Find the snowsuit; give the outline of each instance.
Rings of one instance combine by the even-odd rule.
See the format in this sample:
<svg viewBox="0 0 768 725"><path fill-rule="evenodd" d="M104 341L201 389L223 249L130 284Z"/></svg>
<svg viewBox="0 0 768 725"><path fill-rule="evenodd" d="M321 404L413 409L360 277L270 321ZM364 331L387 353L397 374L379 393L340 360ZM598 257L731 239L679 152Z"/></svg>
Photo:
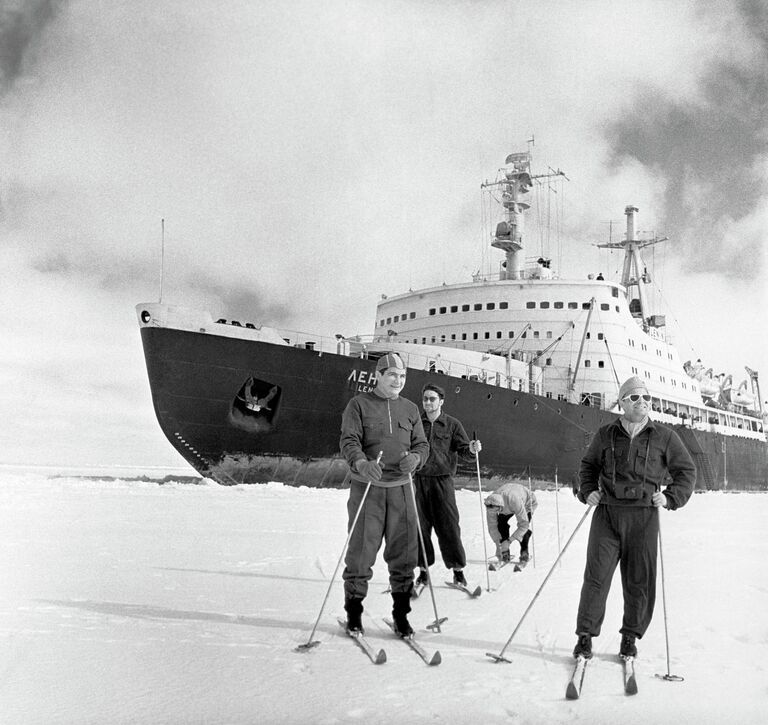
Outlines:
<svg viewBox="0 0 768 725"><path fill-rule="evenodd" d="M660 423L649 420L643 429L632 439L618 418L597 431L581 463L578 498L584 503L591 492L600 489L602 497L592 517L587 550L587 558L577 618L577 633L600 634L608 594L615 569L619 564L623 591L624 609L621 633L642 638L652 618L655 601L657 547L659 526L658 512L651 500L652 496L671 475L671 481L664 490L668 508L674 510L684 505L692 494L696 478L695 465L680 438L672 429Z"/></svg>
<svg viewBox="0 0 768 725"><path fill-rule="evenodd" d="M375 460L381 450L382 480L372 482L348 545L343 574L345 597L363 599L366 595L373 568L383 537L385 541L384 558L388 565L392 594L410 592L418 556L418 533L415 508L409 486L408 474L399 470L399 461L409 452L419 454L422 464L428 458L429 446L423 430L418 407L412 402L401 397L393 399L381 397L374 391L360 394L351 399L343 412L340 444L341 452L351 468L351 482L348 503L348 532L351 527L368 483L353 467L361 459Z"/></svg>
<svg viewBox="0 0 768 725"><path fill-rule="evenodd" d="M423 561L423 554L419 550L419 565L422 569L435 563L435 553L431 537L433 528L437 535L439 547L446 569L463 569L466 565L466 555L462 543L453 477L456 473L458 458L474 461L474 455L470 450L470 441L460 421L442 411L433 423L424 412L421 416L421 421L430 446L429 458L415 477L416 496L427 561Z"/></svg>
<svg viewBox="0 0 768 725"><path fill-rule="evenodd" d="M509 483L501 486L486 498L485 503L502 507L500 514L486 508L487 525L490 536L496 545L498 557L501 552L501 542L514 539L520 543L521 552L527 552L529 540L532 534L530 527L530 522L537 505L535 494L522 484L514 483ZM517 527L511 536L509 522L513 515L515 516Z"/></svg>

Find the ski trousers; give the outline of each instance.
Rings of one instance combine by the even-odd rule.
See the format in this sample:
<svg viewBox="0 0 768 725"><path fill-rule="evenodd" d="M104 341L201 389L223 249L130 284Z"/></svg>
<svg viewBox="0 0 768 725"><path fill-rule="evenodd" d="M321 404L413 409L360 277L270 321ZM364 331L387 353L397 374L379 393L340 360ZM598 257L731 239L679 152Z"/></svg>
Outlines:
<svg viewBox="0 0 768 725"><path fill-rule="evenodd" d="M509 520L513 517L514 514L497 514L497 527L502 541L509 540L510 532ZM520 545L520 549L521 553L528 551L528 547L529 541L532 535L532 530L529 528L523 536ZM532 519L533 512L527 512L527 516L529 523Z"/></svg>
<svg viewBox="0 0 768 725"><path fill-rule="evenodd" d="M463 569L466 565L466 555L461 540L458 508L456 502L454 481L450 475L422 476L416 474L415 479L415 486L419 517L426 556L426 562L429 567L435 562L435 551L432 542L432 530L436 533L443 562L448 569ZM419 550L419 566L425 568L424 553Z"/></svg>
<svg viewBox="0 0 768 725"><path fill-rule="evenodd" d="M345 598L363 598L367 595L369 582L373 573L372 569L383 539L385 541L384 558L388 566L390 586L393 594L411 591L418 557L418 533L416 513L409 483L392 487L370 486L347 549L343 574ZM367 484L352 480L347 504L348 518L348 533L360 506Z"/></svg>
<svg viewBox="0 0 768 725"><path fill-rule="evenodd" d="M597 505L592 518L588 541L586 563L577 618L576 632L599 636L604 618L607 598L616 567L620 567L624 606L621 633L642 637L650 624L655 604L659 517L656 507L629 507Z"/></svg>

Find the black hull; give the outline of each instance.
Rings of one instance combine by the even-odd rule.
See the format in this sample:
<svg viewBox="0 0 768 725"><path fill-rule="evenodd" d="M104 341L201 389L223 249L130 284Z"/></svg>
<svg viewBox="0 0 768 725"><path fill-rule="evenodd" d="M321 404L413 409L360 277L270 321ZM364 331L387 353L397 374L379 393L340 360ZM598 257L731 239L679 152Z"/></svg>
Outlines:
<svg viewBox="0 0 768 725"><path fill-rule="evenodd" d="M150 326L141 328L141 332L154 407L160 426L169 441L198 472L224 485L278 481L293 485L337 487L345 483L348 466L339 455L340 415L349 398L370 384L375 366L374 361L255 341ZM474 430L484 444L480 459L483 488L490 490L507 481L525 479L571 484L575 480L581 458L596 428L616 417L606 411L424 371L409 370L403 396L418 402L422 385L431 380L446 389L445 410L460 419L470 435ZM699 470L697 488L707 489L730 488L744 489L767 488L768 449L762 441L682 428L678 430L694 456ZM460 469L456 484L477 488L476 467L470 465ZM242 393L246 381L252 380L261 404L247 409Z"/></svg>

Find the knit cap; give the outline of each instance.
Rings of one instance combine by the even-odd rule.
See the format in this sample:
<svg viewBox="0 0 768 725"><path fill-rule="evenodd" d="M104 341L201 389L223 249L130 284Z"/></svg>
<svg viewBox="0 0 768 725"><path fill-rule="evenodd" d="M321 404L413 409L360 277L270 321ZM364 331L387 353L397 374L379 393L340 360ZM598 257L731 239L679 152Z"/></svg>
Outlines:
<svg viewBox="0 0 768 725"><path fill-rule="evenodd" d="M405 370L406 367L401 358L397 353L392 353L390 352L379 358L376 367L377 372L383 371L391 367L401 370Z"/></svg>
<svg viewBox="0 0 768 725"><path fill-rule="evenodd" d="M622 400L631 390L642 389L646 394L648 391L645 382L640 378L636 376L632 376L625 381L621 386L619 390L619 400Z"/></svg>

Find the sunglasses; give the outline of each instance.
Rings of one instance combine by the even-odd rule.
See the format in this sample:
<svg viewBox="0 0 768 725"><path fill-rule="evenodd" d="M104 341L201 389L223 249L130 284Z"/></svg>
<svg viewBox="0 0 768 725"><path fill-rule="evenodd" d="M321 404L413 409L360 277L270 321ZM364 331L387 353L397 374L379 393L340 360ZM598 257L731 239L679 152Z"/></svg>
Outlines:
<svg viewBox="0 0 768 725"><path fill-rule="evenodd" d="M632 394L624 397L622 400L629 400L633 403L637 402L642 398L646 402L650 402L651 398L650 394Z"/></svg>

